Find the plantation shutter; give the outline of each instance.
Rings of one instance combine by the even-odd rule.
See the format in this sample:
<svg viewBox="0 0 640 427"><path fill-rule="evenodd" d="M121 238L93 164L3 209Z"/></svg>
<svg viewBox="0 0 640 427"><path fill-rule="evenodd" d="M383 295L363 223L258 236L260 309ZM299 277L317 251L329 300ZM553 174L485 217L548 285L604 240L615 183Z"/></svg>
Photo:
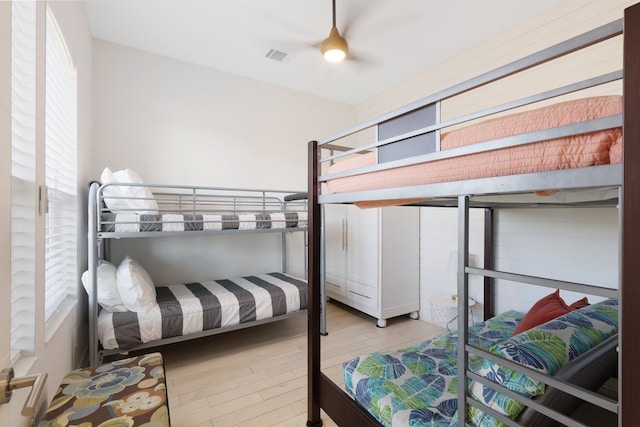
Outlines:
<svg viewBox="0 0 640 427"><path fill-rule="evenodd" d="M59 28L51 11L47 7L46 32L46 78L45 153L45 180L47 188L48 208L45 229L45 320L46 322L67 297L75 293L77 278L76 258L77 254L77 92L77 80L76 71Z"/></svg>
<svg viewBox="0 0 640 427"><path fill-rule="evenodd" d="M34 352L35 320L35 289L36 201L36 1L31 2L12 2L11 7L11 139L11 335L11 356L14 361L22 354L30 354Z"/></svg>

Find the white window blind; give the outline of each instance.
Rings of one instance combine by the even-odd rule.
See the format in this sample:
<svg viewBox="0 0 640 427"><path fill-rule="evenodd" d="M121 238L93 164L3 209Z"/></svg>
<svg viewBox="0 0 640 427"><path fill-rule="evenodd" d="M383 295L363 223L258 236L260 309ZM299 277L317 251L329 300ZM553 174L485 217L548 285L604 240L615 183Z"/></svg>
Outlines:
<svg viewBox="0 0 640 427"><path fill-rule="evenodd" d="M77 245L77 74L62 34L51 11L47 7L46 32L46 60L45 177L47 189L48 207L45 230L45 321L49 320L51 316L67 297L75 294L78 276L76 267Z"/></svg>
<svg viewBox="0 0 640 427"><path fill-rule="evenodd" d="M11 136L11 320L11 355L13 360L26 353L30 354L34 351L35 319L34 311L35 304L36 182L36 1L30 2L12 2L11 7Z"/></svg>

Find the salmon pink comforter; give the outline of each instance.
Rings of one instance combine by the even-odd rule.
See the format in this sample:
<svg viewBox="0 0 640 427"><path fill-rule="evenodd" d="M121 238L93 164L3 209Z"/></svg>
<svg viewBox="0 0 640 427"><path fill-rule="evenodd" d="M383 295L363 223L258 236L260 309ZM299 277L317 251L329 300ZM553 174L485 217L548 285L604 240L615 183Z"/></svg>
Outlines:
<svg viewBox="0 0 640 427"><path fill-rule="evenodd" d="M327 183L330 193L338 193L484 178L583 167L621 162L622 152L622 128L615 128L606 130L462 156L331 180ZM444 134L441 139L441 149L445 150L490 140L541 130L618 114L622 112L622 96L600 96L569 101L488 120ZM335 163L328 170L329 174L376 164L375 151Z"/></svg>

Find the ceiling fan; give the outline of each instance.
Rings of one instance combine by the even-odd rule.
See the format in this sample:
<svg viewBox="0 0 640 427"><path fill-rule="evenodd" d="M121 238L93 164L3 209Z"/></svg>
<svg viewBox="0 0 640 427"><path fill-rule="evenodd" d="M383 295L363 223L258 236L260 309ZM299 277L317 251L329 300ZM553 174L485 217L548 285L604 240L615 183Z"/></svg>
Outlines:
<svg viewBox="0 0 640 427"><path fill-rule="evenodd" d="M332 62L340 62L348 55L348 42L341 36L336 24L336 0L332 0L332 17L333 15L332 26L329 36L321 42L320 46L322 54L327 61Z"/></svg>

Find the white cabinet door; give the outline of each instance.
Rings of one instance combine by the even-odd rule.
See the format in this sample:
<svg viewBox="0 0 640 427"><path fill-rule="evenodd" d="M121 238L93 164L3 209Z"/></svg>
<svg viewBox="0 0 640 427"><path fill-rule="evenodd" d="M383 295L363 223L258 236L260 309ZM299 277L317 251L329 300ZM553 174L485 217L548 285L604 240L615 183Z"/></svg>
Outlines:
<svg viewBox="0 0 640 427"><path fill-rule="evenodd" d="M378 277L379 235L379 209L361 209L355 206L347 206L347 280L366 286L377 287Z"/></svg>
<svg viewBox="0 0 640 427"><path fill-rule="evenodd" d="M340 296L344 296L346 293L347 237L346 233L347 227L346 223L347 219L346 209L346 205L323 205L324 212L325 254L326 284L327 293L333 297Z"/></svg>
<svg viewBox="0 0 640 427"><path fill-rule="evenodd" d="M325 205L325 232L326 250L325 254L326 270L326 288L328 296L374 316L378 309L378 269L379 246L378 242L379 228L379 209L368 209L364 210L352 205Z"/></svg>

